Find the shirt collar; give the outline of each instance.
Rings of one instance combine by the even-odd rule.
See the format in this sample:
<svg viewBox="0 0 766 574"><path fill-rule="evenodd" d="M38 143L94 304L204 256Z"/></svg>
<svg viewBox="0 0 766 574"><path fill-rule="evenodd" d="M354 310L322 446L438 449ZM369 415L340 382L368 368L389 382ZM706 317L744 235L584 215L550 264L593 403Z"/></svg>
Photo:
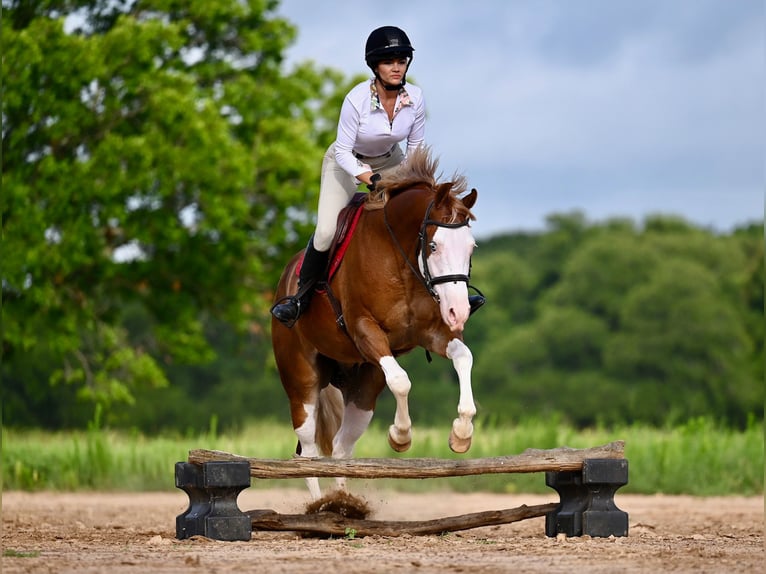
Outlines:
<svg viewBox="0 0 766 574"><path fill-rule="evenodd" d="M370 84L370 93L371 99L370 103L371 107L371 112L383 108L378 92L375 80L375 78L372 78ZM403 85L398 92L398 98L394 113L395 115L402 107L406 106L413 105L410 96Z"/></svg>

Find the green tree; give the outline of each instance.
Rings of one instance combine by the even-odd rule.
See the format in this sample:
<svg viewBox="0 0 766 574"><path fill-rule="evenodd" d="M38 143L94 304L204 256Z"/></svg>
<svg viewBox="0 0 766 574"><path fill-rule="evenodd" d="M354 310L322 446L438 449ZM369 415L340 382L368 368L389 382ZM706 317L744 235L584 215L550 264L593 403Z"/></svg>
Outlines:
<svg viewBox="0 0 766 574"><path fill-rule="evenodd" d="M481 389L492 399L485 401L484 411L494 419L518 418L538 414L563 413L571 422L579 424L592 424L603 407L607 393L615 394L613 382L599 374L602 362L601 353L609 332L603 321L579 309L570 307L546 307L534 321L510 329L505 337L497 337L485 345L477 358L475 376Z"/></svg>
<svg viewBox="0 0 766 574"><path fill-rule="evenodd" d="M764 283L766 255L763 234L764 230L762 225L753 225L735 231L734 237L742 247L746 263L738 281L742 303L742 320L752 343L752 357L751 361L753 378L759 381L764 381L764 350L765 346L764 327L764 312L766 308L764 301Z"/></svg>
<svg viewBox="0 0 766 574"><path fill-rule="evenodd" d="M681 410L684 417L715 413L733 422L744 423L745 414L754 412L758 407L758 386L753 384L748 367L749 341L735 308L721 294L720 286L711 272L695 262L672 259L660 266L649 281L635 289L626 297L622 313L622 330L609 339L604 351L606 372L623 381L628 392L634 395L636 417L661 423L671 413Z"/></svg>
<svg viewBox="0 0 766 574"><path fill-rule="evenodd" d="M4 2L2 113L2 177L3 253L2 257L4 420L13 420L7 407L46 381L24 379L41 360L50 366L50 382L71 384L79 397L106 403L132 401L135 390L167 383L165 364L210 361L213 355L203 330L206 317L217 317L240 329L264 320L269 296L285 258L304 242L311 224L321 158L332 119L322 116L325 98L337 96L340 75L305 64L287 73L282 68L282 55L296 31L273 13L278 3L272 0L190 2L90 0L86 1ZM146 310L149 329L136 339L124 323L124 309L136 305Z"/></svg>
<svg viewBox="0 0 766 574"><path fill-rule="evenodd" d="M472 316L467 325L466 337L472 344L480 344L495 337L494 330L505 332L510 326L530 321L534 316L534 291L538 283L538 276L533 268L514 252L508 249L493 249L485 252L480 244L474 257L471 284L480 288L489 302L488 313L480 312Z"/></svg>
<svg viewBox="0 0 766 574"><path fill-rule="evenodd" d="M564 264L561 279L543 298L542 304L575 307L586 311L600 318L608 324L611 329L619 328L620 310L624 297L633 287L646 281L653 267L657 264L658 254L638 240L635 234L617 233L598 233L582 243L580 249L572 254Z"/></svg>
<svg viewBox="0 0 766 574"><path fill-rule="evenodd" d="M577 211L567 213L553 213L546 217L546 232L538 238L533 249L529 249L526 254L527 260L534 261L535 268L539 269L540 274L539 289L544 290L559 281L564 263L572 253L576 251L582 241L588 236L589 227L584 213Z"/></svg>
<svg viewBox="0 0 766 574"><path fill-rule="evenodd" d="M648 218L642 230L623 220L610 220L604 224L578 227L571 236L577 248L565 247L558 275L539 272L549 267L551 257L533 257L557 242L561 228L539 236L537 244L527 236L519 243L508 237L490 243L489 252L497 245L524 254L532 276L542 281L528 290L535 310L520 323L509 320L507 296L485 311L498 321L482 316L481 346L474 347L477 397L489 397L480 411L498 419L557 413L580 425L631 420L659 423L674 419L708 414L735 424L745 424L749 415L762 412L762 369L753 368L754 349L762 349L762 298L763 256L746 232L720 237L673 216ZM491 292L503 291L488 278ZM513 251L504 256L513 263Z"/></svg>

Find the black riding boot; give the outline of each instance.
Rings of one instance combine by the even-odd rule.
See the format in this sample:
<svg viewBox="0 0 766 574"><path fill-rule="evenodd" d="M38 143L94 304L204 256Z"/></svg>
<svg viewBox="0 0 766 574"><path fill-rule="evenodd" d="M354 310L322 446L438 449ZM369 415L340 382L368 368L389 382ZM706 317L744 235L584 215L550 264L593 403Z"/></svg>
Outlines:
<svg viewBox="0 0 766 574"><path fill-rule="evenodd" d="M292 327L297 320L307 309L316 283L323 278L327 266L329 251L320 252L314 248L312 236L307 246L299 275L298 292L293 296L285 297L272 307L271 312L273 316L288 327Z"/></svg>
<svg viewBox="0 0 766 574"><path fill-rule="evenodd" d="M469 316L476 312L480 308L486 303L486 299L482 292L477 288L469 284L468 287L477 293L468 297L469 302L470 310Z"/></svg>
<svg viewBox="0 0 766 574"><path fill-rule="evenodd" d="M469 301L470 311L469 317L471 315L480 308L486 303L486 298L482 295L473 295L468 297Z"/></svg>

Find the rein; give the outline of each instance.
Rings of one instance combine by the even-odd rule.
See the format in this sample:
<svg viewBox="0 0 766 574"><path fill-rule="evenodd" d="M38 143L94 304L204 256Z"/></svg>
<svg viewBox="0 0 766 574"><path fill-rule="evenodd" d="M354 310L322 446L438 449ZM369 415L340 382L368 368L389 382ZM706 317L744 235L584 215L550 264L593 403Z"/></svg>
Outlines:
<svg viewBox="0 0 766 574"><path fill-rule="evenodd" d="M436 285L444 283L462 281L470 286L470 275L456 274L433 277L429 270L426 251L427 229L430 225L443 228L454 229L470 225L468 220L457 223L446 223L430 219L430 213L435 204L432 199L427 209L418 235L419 241L418 249L423 269L423 275L415 267L401 245L389 223L387 215L387 203L384 207L384 221L387 229L403 258L413 273L417 277L437 303L441 300L434 287Z"/></svg>

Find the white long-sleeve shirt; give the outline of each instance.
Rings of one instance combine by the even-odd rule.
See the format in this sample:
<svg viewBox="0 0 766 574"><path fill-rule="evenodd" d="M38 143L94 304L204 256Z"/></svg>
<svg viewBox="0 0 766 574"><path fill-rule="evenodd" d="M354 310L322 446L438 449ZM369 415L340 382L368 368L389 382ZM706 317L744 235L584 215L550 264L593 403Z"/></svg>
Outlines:
<svg viewBox="0 0 766 574"><path fill-rule="evenodd" d="M393 120L389 122L388 114L380 103L373 78L357 85L346 95L341 109L335 146L337 163L346 171L354 177L370 169L355 156L354 152L364 156L374 157L386 154L395 145L407 140L406 155L424 142L425 128L425 103L422 91L419 87L408 83L398 94L394 110Z"/></svg>

